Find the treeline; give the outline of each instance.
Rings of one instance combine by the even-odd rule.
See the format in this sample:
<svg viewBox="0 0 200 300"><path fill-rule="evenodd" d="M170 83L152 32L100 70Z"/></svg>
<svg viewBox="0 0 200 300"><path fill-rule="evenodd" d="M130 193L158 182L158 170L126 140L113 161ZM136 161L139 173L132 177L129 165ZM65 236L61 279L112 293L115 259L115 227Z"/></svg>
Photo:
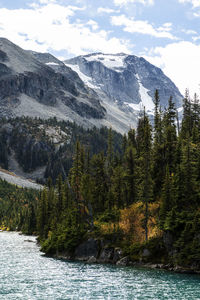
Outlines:
<svg viewBox="0 0 200 300"><path fill-rule="evenodd" d="M197 96L191 101L187 92L184 100L182 122L180 126L176 109L172 98L170 97L167 110L161 111L158 90L155 94L155 104L154 123L153 128L145 111L141 114L136 131L132 129L123 138L121 145L122 153L114 152L112 129L109 130L107 151L92 155L77 141L72 167L67 178L58 177L55 188L50 181L42 193L39 203L37 224L38 228L39 238L42 244L42 250L48 253L54 253L58 251L72 251L79 242L88 236L109 236L111 242L123 248L124 252L130 255L136 259L142 246L150 244L153 250L158 252L157 259L172 260L182 264L200 263L200 240L199 236L200 222L200 108Z"/></svg>

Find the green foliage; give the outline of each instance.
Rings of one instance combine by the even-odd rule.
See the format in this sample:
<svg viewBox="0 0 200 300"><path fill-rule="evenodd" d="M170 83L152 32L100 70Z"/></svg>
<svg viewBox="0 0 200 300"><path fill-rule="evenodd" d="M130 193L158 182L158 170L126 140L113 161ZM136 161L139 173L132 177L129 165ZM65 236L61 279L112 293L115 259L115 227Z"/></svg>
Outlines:
<svg viewBox="0 0 200 300"><path fill-rule="evenodd" d="M134 259L139 259L146 247L151 253L148 258L142 258L146 261L150 260L154 262L175 260L180 263L191 262L193 258L198 264L199 258L199 214L200 186L199 188L200 173L199 169L200 163L200 142L199 135L200 121L198 113L199 109L197 98L194 105L186 103L184 107L184 119L179 136L175 125L176 111L171 97L168 106L164 113L160 111L158 90L155 95L155 107L154 126L153 131L145 111L139 120L136 132L132 129L123 138L122 145L123 153L117 155L113 150L113 133L110 128L107 138L108 142L107 152L102 152L89 156L80 142L76 143L74 159L69 178L71 189L71 198L69 206L61 209L56 199L63 198L65 187L60 178L52 198L57 204L53 206L58 209L56 218L56 209L51 210L48 220L48 228L44 235L43 250L48 253L52 253L56 251L72 251L78 243L89 231L91 235L109 240L112 244L119 245L124 249L124 253L128 254ZM137 204L138 200L142 204L140 210L141 215L138 226L142 229L138 231L145 236L139 239L145 241L144 243L132 243L125 236L120 224L120 209L128 208L133 203ZM173 240L170 246L166 246L161 234L169 231ZM149 223L153 221L160 235L153 235L149 230ZM158 208L151 213L149 209L150 204ZM71 212L72 207L76 212L72 216ZM175 251L176 256L169 256ZM51 198L48 191L47 199Z"/></svg>
<svg viewBox="0 0 200 300"><path fill-rule="evenodd" d="M98 221L101 223L118 222L119 220L120 214L118 209L114 209L111 211L112 210L107 210L98 217Z"/></svg>
<svg viewBox="0 0 200 300"><path fill-rule="evenodd" d="M68 122L58 122L54 119L46 121L23 119L22 144L24 132L29 132L30 124L34 125L32 131L29 146L26 156L29 151L35 166L48 157L48 164L45 175L52 175L52 180L48 180L47 184L40 196L36 207L36 202L26 199L32 199L28 191L24 191L20 203L17 190L7 193L0 197L4 199L0 206L2 224L6 224L11 228L21 228L28 233L37 230L43 251L49 254L59 253L68 253L72 254L77 245L85 238L91 236L106 239L113 245L117 245L123 248L125 253L136 259L142 258L142 252L146 247L150 252L150 256L142 259L158 262L168 261L183 264L191 264L193 260L200 267L200 239L199 235L200 225L200 116L200 107L197 97L191 102L187 93L184 103L183 121L181 128L176 128L176 109L170 96L168 107L163 113L159 106L159 95L157 90L155 96L155 111L153 128L144 110L139 120L137 130L131 129L124 137L106 128L86 130ZM42 134L42 140L49 148L51 153L43 155L41 150L35 154L33 145L37 144L38 133L37 128L41 126L56 126L71 137L56 152L54 146L48 139L44 130ZM6 142L0 153L0 160L6 161L5 155L9 147L20 155L21 150ZM4 133L0 132L0 146L2 141L7 141ZM169 244L164 237L169 233L172 239ZM120 223L120 217L123 213L128 219ZM18 131L13 135L13 140L17 143ZM18 124L18 118L10 125ZM140 208L131 212L134 206ZM141 240L138 244L132 241ZM134 234L142 235L135 238ZM25 161L29 159L27 155Z"/></svg>
<svg viewBox="0 0 200 300"><path fill-rule="evenodd" d="M21 231L26 234L31 234L36 233L36 214L37 200L39 196L38 192L34 190L20 188L10 184L5 181L0 180L0 227L3 229L12 230L16 230Z"/></svg>
<svg viewBox="0 0 200 300"><path fill-rule="evenodd" d="M99 129L95 127L91 129L86 129L73 123L64 121L59 121L55 118L44 120L37 118L33 119L28 117L18 117L14 119L0 119L0 166L8 170L8 160L10 156L15 157L20 166L26 172L31 172L35 170L39 167L45 167L45 179L51 177L54 183L61 172L63 177L67 174L72 166L75 143L78 139L85 149L85 150L90 152L90 156L101 151L106 154L108 148L108 144L107 142L110 130L105 127ZM121 153L120 145L123 137L118 133L112 130L112 148ZM39 178L38 180L45 182L44 178Z"/></svg>
<svg viewBox="0 0 200 300"><path fill-rule="evenodd" d="M60 253L64 253L69 255L73 254L73 253L75 249L81 242L84 238L85 232L84 228L82 228L79 226L69 227L63 228L62 223L57 229L56 231L50 232L48 237L45 241L41 243L41 251L42 251L49 255L51 254Z"/></svg>

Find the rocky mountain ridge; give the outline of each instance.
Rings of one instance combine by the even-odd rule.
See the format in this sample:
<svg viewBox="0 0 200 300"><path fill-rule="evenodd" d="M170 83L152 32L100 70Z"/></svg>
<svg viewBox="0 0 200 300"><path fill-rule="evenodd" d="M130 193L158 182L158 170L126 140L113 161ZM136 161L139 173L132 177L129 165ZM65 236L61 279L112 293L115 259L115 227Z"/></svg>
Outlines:
<svg viewBox="0 0 200 300"><path fill-rule="evenodd" d="M56 72L46 64L42 63L33 56L30 51L26 51L5 39L1 38L0 41L0 117L14 117L23 115L33 117L40 117L44 119L55 116L60 119L83 122L84 119L102 119L105 113L105 109L101 106L98 98L95 92L87 88L75 72L65 66L65 72Z"/></svg>
<svg viewBox="0 0 200 300"><path fill-rule="evenodd" d="M111 127L121 133L127 132L132 127L136 127L139 115L144 108L149 115L153 115L154 104L153 102L155 89L158 89L160 94L161 106L166 108L169 96L172 96L179 110L181 106L182 96L176 87L169 78L164 75L162 71L149 63L145 59L134 56L121 53L117 55L97 53L84 56L79 56L63 62L48 53L40 53L24 50L4 38L0 38L0 117L15 117L20 116L38 117L45 119L55 117L59 120L66 120L73 121L86 128L106 126Z"/></svg>
<svg viewBox="0 0 200 300"><path fill-rule="evenodd" d="M153 112L154 105L153 101L156 88L159 92L161 104L162 108L167 107L169 96L173 97L178 109L182 104L182 96L173 82L158 68L151 64L143 58L132 55L128 55L123 53L115 54L94 53L88 55L76 57L65 61L66 65L70 67L75 71L79 70L78 75L84 80L84 75L88 77L88 84L95 89L103 91L110 100L110 101L117 102L119 106L123 107L123 104L136 111L146 108L147 113L152 114Z"/></svg>

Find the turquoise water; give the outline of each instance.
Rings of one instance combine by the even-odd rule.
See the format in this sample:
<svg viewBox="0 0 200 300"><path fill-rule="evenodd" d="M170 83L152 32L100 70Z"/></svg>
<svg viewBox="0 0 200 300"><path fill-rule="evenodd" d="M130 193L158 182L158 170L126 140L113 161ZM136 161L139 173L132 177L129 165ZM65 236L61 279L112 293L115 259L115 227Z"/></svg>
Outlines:
<svg viewBox="0 0 200 300"><path fill-rule="evenodd" d="M187 275L171 273L166 271L128 268L125 268L107 265L89 265L82 263L67 262L45 257L41 254L35 242L35 238L24 236L14 233L0 232L0 299L4 299L8 300L13 299L21 299L25 300L32 299L48 300L55 299L74 299L87 300L91 299L95 300L100 299L139 299L143 300L148 299L168 299L172 300L185 299L200 299L200 276Z"/></svg>

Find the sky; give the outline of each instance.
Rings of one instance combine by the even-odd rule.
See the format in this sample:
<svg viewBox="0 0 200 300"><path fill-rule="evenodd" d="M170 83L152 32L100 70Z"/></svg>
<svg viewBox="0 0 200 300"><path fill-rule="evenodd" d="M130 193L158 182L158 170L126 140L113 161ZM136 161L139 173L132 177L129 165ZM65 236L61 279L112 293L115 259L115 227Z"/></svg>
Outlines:
<svg viewBox="0 0 200 300"><path fill-rule="evenodd" d="M110 53L125 53L143 57L153 64L161 68L164 72L177 86L184 96L185 88L189 89L191 96L195 93L200 94L200 0L0 0L0 37L6 37L14 43L25 49L29 49L41 52L48 52L61 59L65 59L80 55L97 52Z"/></svg>

